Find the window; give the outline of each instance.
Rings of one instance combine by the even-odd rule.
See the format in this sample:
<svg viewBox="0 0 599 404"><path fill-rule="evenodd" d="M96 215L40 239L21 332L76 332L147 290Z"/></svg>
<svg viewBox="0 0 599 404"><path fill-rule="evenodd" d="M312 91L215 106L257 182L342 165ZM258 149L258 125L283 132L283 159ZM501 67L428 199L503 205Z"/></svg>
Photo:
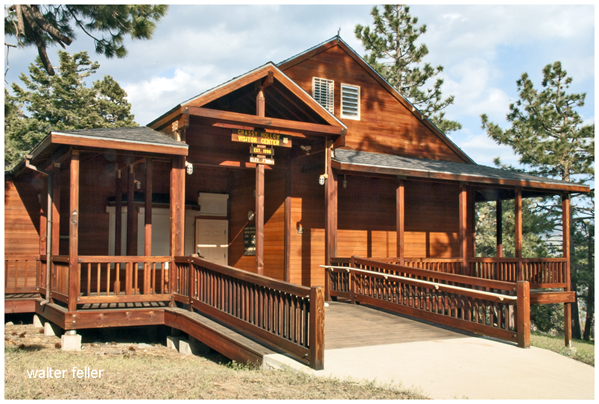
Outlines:
<svg viewBox="0 0 599 404"><path fill-rule="evenodd" d="M341 84L341 117L344 118L355 119L360 120L360 87L345 84Z"/></svg>
<svg viewBox="0 0 599 404"><path fill-rule="evenodd" d="M334 81L315 77L313 79L313 98L326 109L332 114L334 114Z"/></svg>

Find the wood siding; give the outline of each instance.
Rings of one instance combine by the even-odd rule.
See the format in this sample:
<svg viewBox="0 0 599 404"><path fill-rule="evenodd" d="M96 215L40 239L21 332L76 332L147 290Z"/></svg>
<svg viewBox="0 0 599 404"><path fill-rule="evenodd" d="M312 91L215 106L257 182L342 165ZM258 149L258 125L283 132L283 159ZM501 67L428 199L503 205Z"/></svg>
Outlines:
<svg viewBox="0 0 599 404"><path fill-rule="evenodd" d="M360 87L361 120L341 119L348 128L344 146L348 149L424 158L463 162L461 158L444 142L384 88L340 47L335 46L285 70L286 74L308 93L312 94L312 77L317 77L334 80L334 115L340 118L340 107L341 83Z"/></svg>
<svg viewBox="0 0 599 404"><path fill-rule="evenodd" d="M342 188L343 176L340 174L339 204L338 256L345 257L356 255L363 257L388 257L396 255L396 238L395 197L396 181L347 175L347 188ZM459 257L458 220L458 185L405 181L405 257L453 258ZM473 218L469 217L468 224L468 237L469 255L472 251L472 228Z"/></svg>
<svg viewBox="0 0 599 404"><path fill-rule="evenodd" d="M40 206L37 195L41 192L41 179L30 174L25 174L20 176L18 181L5 180L5 202L4 209L5 221L4 238L6 255L14 254L39 255L39 240Z"/></svg>

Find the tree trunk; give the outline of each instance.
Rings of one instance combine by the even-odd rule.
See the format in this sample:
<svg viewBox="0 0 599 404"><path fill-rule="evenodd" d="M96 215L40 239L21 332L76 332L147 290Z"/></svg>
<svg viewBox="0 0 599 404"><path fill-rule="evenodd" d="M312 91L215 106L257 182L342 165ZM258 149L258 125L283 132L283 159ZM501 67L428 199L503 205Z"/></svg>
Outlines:
<svg viewBox="0 0 599 404"><path fill-rule="evenodd" d="M571 304L571 308L572 330L572 339L582 339L581 325L577 293L577 267L576 263L572 263L575 251L574 244L574 237L575 226L570 226L570 257L571 279L571 291L574 291L576 296L575 301ZM573 209L570 209L570 223L573 223L572 219L573 217Z"/></svg>
<svg viewBox="0 0 599 404"><path fill-rule="evenodd" d="M583 337L584 341L590 341L591 337L591 333L594 316L594 277L593 275L589 285L586 302L586 307L587 311L586 315L585 326ZM594 274L593 270L594 268L593 252L594 250L594 240L592 236L592 229L593 228L589 227L589 234L587 248L587 264L589 273Z"/></svg>
<svg viewBox="0 0 599 404"><path fill-rule="evenodd" d="M594 284L591 282L589 286L586 302L587 307L587 311L584 331L583 338L586 341L590 341L591 336L591 332L594 315Z"/></svg>

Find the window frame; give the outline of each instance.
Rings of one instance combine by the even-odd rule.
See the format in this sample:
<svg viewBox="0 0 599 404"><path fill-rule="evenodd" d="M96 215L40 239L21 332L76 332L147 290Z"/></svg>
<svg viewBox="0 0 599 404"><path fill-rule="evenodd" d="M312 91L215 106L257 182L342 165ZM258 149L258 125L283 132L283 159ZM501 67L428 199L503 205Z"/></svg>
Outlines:
<svg viewBox="0 0 599 404"><path fill-rule="evenodd" d="M361 87L353 84L341 83L340 86L340 117L345 119L360 120L361 118ZM344 88L357 89L357 114L346 114L344 110Z"/></svg>
<svg viewBox="0 0 599 404"><path fill-rule="evenodd" d="M332 80L314 76L312 82L313 86L312 91L312 96L316 102L320 105L326 110L333 115L334 115L335 104L334 100L335 96L335 84L334 80ZM327 99L327 105L323 105L319 100L316 95L317 80L319 82L319 86L323 86L322 82L326 83L327 87L326 91L327 95L331 99ZM330 86L330 95L329 94L329 84Z"/></svg>

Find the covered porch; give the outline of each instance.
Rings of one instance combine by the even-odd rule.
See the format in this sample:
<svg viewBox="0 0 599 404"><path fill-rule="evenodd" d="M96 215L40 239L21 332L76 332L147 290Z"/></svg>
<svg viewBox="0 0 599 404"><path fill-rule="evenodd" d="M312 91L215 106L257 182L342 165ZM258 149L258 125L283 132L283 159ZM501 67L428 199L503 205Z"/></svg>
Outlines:
<svg viewBox="0 0 599 404"><path fill-rule="evenodd" d="M336 149L331 156L326 196L327 265L355 267L355 260L361 258L410 268L515 284L522 281L529 282L530 304L564 303L565 313L565 344L571 345L571 315L570 306L575 300L575 292L571 290L570 273L570 194L589 191L587 186L470 164L387 155L360 151ZM526 198L553 195L561 197L562 212L561 256L549 258L525 257L522 250L523 230L522 201ZM475 242L475 207L478 202L495 202L497 207L495 236L496 242L496 253L494 257L477 257ZM502 201L513 201L514 233L514 257L506 257L503 239ZM326 279L328 287L332 277L330 273Z"/></svg>

